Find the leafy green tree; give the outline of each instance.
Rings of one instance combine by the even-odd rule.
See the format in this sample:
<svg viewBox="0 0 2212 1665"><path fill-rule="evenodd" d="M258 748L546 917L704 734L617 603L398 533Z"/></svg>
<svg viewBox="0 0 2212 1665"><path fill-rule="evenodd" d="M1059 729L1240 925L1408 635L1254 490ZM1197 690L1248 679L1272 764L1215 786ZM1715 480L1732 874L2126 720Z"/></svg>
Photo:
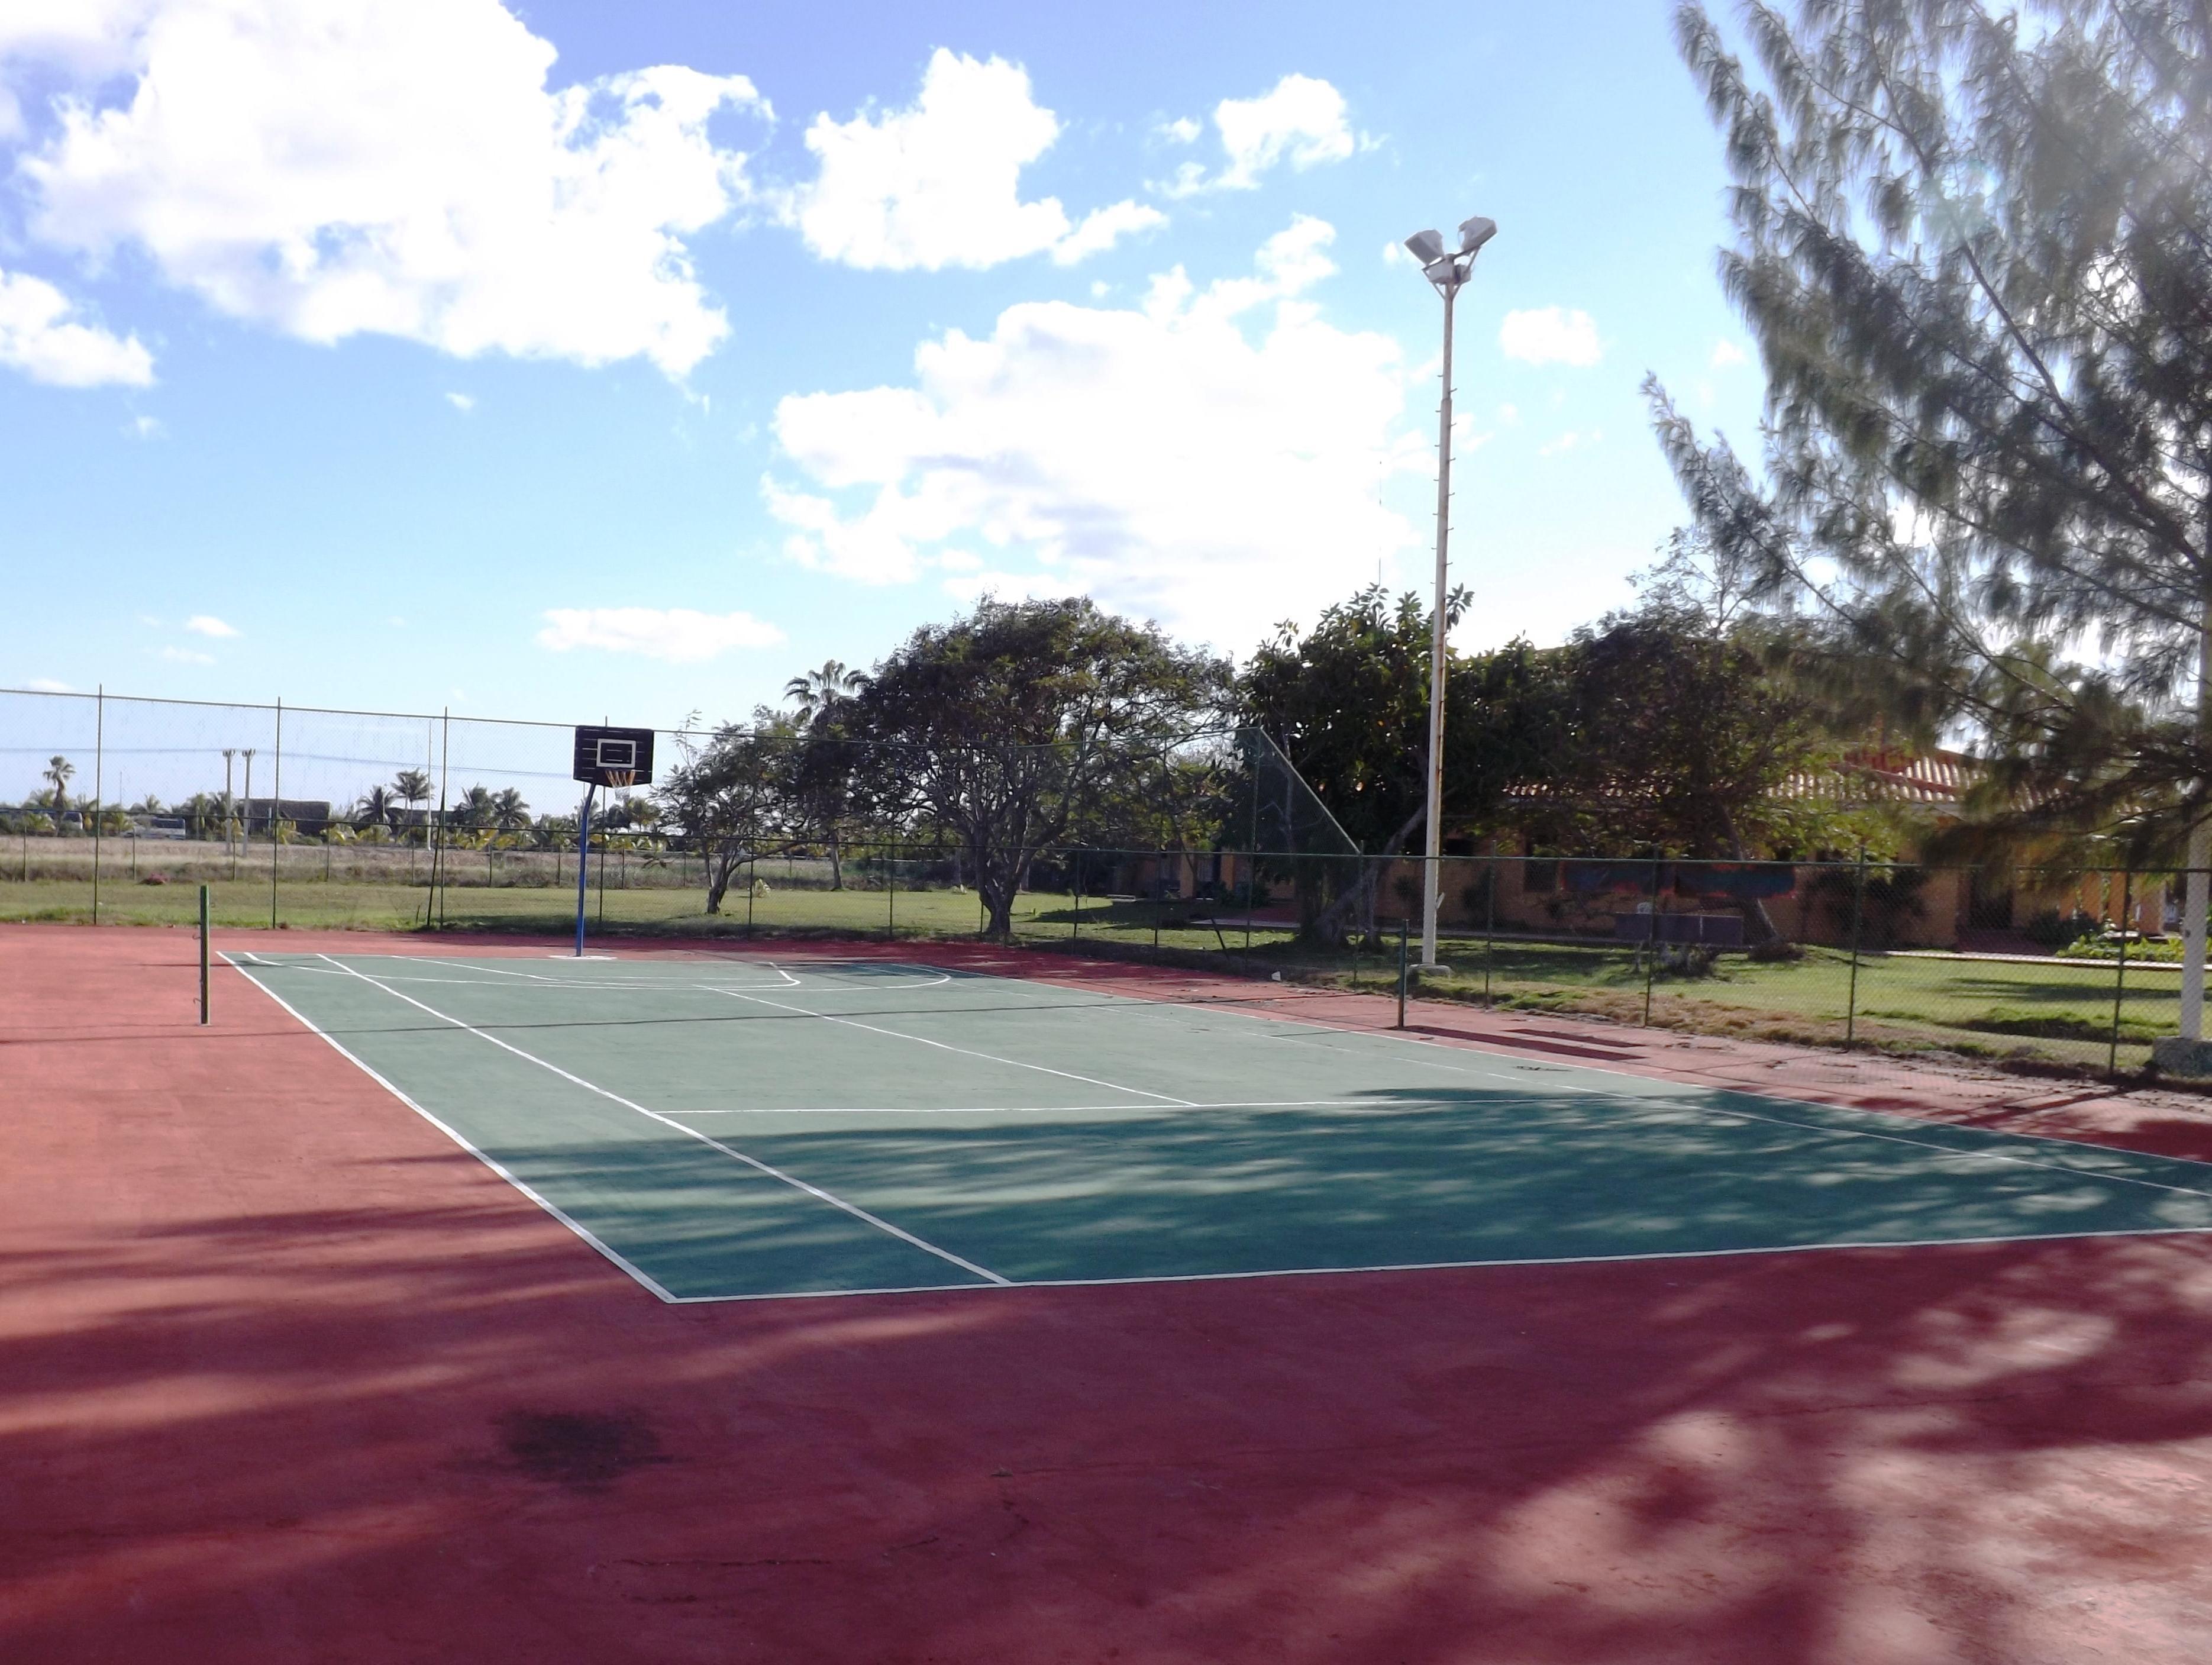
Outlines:
<svg viewBox="0 0 2212 1665"><path fill-rule="evenodd" d="M784 842L790 831L789 763L799 738L792 717L762 708L756 710L751 726L725 724L700 743L687 726L678 737L684 760L655 790L661 823L702 857L706 869L706 913L718 915L737 869L767 845Z"/></svg>
<svg viewBox="0 0 2212 1665"><path fill-rule="evenodd" d="M1722 278L1757 337L1769 385L1763 480L1723 442L1703 442L1652 384L1659 434L1705 532L1753 560L1771 603L1807 609L1923 736L1949 724L1972 726L1990 763L1990 808L2021 832L2122 830L2142 856L2187 845L2191 866L2212 866L2212 639L2206 629L2212 595L2212 10L2194 0L2072 0L2000 9L1980 0L1806 0L1744 9L1753 70L1697 4L1677 12L1677 38L1725 137L1737 240L1722 257ZM2206 885L2190 880L2188 963L2201 967Z"/></svg>
<svg viewBox="0 0 2212 1665"><path fill-rule="evenodd" d="M490 802L491 822L502 834L527 829L531 822L530 808L519 788L509 787L494 794Z"/></svg>
<svg viewBox="0 0 2212 1665"><path fill-rule="evenodd" d="M843 744L842 714L848 702L867 686L868 676L831 658L820 667L792 678L785 686L785 698L797 707L799 724L806 742L805 755L794 759L793 806L826 841L830 854L832 890L842 889L842 860L843 842L853 811L852 748Z"/></svg>
<svg viewBox="0 0 2212 1665"><path fill-rule="evenodd" d="M1412 592L1393 599L1378 584L1326 611L1304 637L1287 623L1252 657L1239 682L1243 717L1273 738L1346 833L1370 855L1395 856L1406 850L1425 817L1431 636L1430 613ZM1559 658L1518 641L1494 654L1452 659L1447 668L1443 800L1449 829L1486 829L1498 823L1508 788L1540 775L1548 764L1548 734L1562 702ZM1354 884L1307 916L1307 930L1331 938L1356 914L1364 932L1372 934L1381 864L1370 862ZM1467 603L1464 591L1448 598L1448 619L1455 621ZM1297 868L1297 878L1334 874L1332 864Z"/></svg>
<svg viewBox="0 0 2212 1665"><path fill-rule="evenodd" d="M1036 854L1066 838L1117 793L1158 775L1162 759L1223 708L1231 681L1226 661L1174 644L1156 625L1134 623L1103 611L1085 597L1010 603L985 599L970 615L920 629L878 665L844 710L857 783L886 824L943 831L962 845L994 935L1008 935L1016 893Z"/></svg>

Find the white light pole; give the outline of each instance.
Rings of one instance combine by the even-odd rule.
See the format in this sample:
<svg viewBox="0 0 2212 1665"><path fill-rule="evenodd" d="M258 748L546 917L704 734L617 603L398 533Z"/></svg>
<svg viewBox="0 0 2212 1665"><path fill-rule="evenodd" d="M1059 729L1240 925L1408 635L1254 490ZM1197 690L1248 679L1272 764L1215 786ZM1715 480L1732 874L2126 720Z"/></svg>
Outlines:
<svg viewBox="0 0 2212 1665"><path fill-rule="evenodd" d="M1470 280L1476 254L1498 231L1494 221L1478 216L1461 222L1458 251L1447 252L1439 233L1432 229L1419 232L1405 240L1426 276L1442 295L1444 307L1431 669L1420 967L1425 969L1438 969L1437 938L1442 848L1442 789L1446 680L1446 611L1452 407L1452 363L1454 305L1457 291Z"/></svg>

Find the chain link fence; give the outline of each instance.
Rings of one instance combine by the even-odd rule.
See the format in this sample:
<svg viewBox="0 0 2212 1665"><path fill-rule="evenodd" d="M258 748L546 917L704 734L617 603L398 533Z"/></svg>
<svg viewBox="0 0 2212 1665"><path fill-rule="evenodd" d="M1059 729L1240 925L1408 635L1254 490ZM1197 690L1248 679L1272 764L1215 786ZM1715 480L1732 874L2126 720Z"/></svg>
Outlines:
<svg viewBox="0 0 2212 1665"><path fill-rule="evenodd" d="M1784 863L1472 853L1441 860L1439 965L1407 969L1422 994L1534 1015L1554 1012L1798 1042L1946 1052L2009 1064L2134 1073L2148 1067L2153 1042L2179 1031L2180 873L2124 869L2002 871L1875 862ZM194 918L198 885L210 885L217 923L276 928L463 928L561 936L574 927L578 863L568 725L0 691L0 919L183 925ZM1029 853L1010 921L1016 942L1351 988L1395 989L1402 943L1418 957L1422 861L1359 854L1291 771L1246 759L1245 794L1203 848L1054 847ZM979 854L938 836L763 836L748 842L718 913L705 912L708 861L656 827L657 806L643 793L595 812L586 912L592 930L761 939L865 936L902 941L977 935L988 918L976 884Z"/></svg>

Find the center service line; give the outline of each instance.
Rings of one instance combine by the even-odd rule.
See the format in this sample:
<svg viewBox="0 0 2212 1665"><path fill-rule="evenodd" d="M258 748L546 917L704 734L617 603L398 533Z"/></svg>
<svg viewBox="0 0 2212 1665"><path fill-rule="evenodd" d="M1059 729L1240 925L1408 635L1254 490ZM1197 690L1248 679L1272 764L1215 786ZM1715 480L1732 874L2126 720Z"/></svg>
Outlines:
<svg viewBox="0 0 2212 1665"><path fill-rule="evenodd" d="M398 990L325 954L318 956L368 985L583 1088L697 1141L760 1172L817 1198L892 1236L994 1284L1010 1286L1012 1280L923 1239L853 1203L747 1154L700 1131L613 1092Z"/></svg>

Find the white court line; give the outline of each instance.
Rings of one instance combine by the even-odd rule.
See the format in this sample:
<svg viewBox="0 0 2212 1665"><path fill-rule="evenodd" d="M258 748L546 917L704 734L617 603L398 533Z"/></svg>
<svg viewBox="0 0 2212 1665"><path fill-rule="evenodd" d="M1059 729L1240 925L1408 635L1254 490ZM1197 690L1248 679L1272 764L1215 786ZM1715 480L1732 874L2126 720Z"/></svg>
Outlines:
<svg viewBox="0 0 2212 1665"><path fill-rule="evenodd" d="M735 989L718 988L714 992L799 1014L963 1055L1038 1072L1184 1108L1196 1108L1192 1101L864 1023L855 1018L816 1012Z"/></svg>
<svg viewBox="0 0 2212 1665"><path fill-rule="evenodd" d="M715 1115L1046 1115L1057 1113L1152 1110L1156 1106L1122 1104L940 1107L845 1106L842 1107L714 1107L667 1111L669 1115L689 1116ZM1374 1109L1436 1109L1436 1104L1378 1103L1370 1098L1300 1101L1239 1101L1209 1103L1177 1103L1170 1108L1206 1110L1225 1109L1311 1108L1357 1108ZM1484 1109L1493 1108L1493 1102L1486 1100Z"/></svg>
<svg viewBox="0 0 2212 1665"><path fill-rule="evenodd" d="M1681 1104L1700 1114L1787 1127L1839 1139L1856 1138L1905 1145L1965 1159L1999 1162L2093 1179L2102 1179L2186 1195L2212 1198L2212 1191L2162 1183L2104 1170L2033 1159L1869 1130L1813 1123L1712 1104L1699 1096L1717 1093L1826 1110L1840 1115L1881 1115L1875 1112L1765 1093L1755 1089L1707 1086L1642 1075L1634 1071L1589 1064L1545 1064L1546 1072L1609 1074L1683 1091L1662 1095L1638 1095L1559 1082L1556 1091L1650 1105ZM2154 1161L2208 1167L2190 1158L2165 1157L2035 1133L2008 1131L1980 1134L1986 1138L2035 1141L2081 1152L2105 1151L2124 1158L2131 1155ZM1291 1018L1285 1019L1335 1034L1393 1041L1445 1053L1463 1050L1424 1038L1384 1031L1346 1029L1313 1019ZM1420 1059L1425 1066L1488 1079L1512 1081L1511 1074ZM1473 1047L1480 1047L1480 1036L1468 1036ZM1486 1058L1510 1055L1484 1052ZM1972 1135L1982 1130L1962 1129Z"/></svg>
<svg viewBox="0 0 2212 1665"><path fill-rule="evenodd" d="M626 1098L437 1009L349 966L349 974L371 986L593 1093L690 1137L730 1158L850 1214L904 1242L992 1282L1004 1285L1010 1280L951 1251L933 1244L830 1192L793 1176L653 1109Z"/></svg>
<svg viewBox="0 0 2212 1665"><path fill-rule="evenodd" d="M1607 1265L1632 1261L1668 1261L1847 1251L2003 1246L2108 1239L2212 1237L2212 1227L2165 1226L1950 1238L1863 1241L1553 1256L1510 1257L1338 1267L1285 1267L1218 1273L1139 1274L1108 1278L1021 1279L1008 1284L1012 1289L1105 1288L1128 1285L1249 1281L1261 1279L1443 1271ZM885 1294L964 1294L979 1290L975 1285L924 1285L916 1287L711 1295L675 1297L680 1304L820 1298L824 1296Z"/></svg>
<svg viewBox="0 0 2212 1665"><path fill-rule="evenodd" d="M581 1224L393 1084L270 988L249 975L249 982L382 1088L532 1200L662 1301L673 1303L681 1299ZM222 957L243 972L246 969L225 951ZM264 969L314 969L304 967L293 968L256 961Z"/></svg>
<svg viewBox="0 0 2212 1665"><path fill-rule="evenodd" d="M521 979L543 987L637 989L658 992L701 987L695 979L651 981L630 979L592 980L557 977L535 971L517 971L479 962L455 961L410 955L392 955L376 957L406 960L410 963L434 965L453 969L489 972L495 975ZM799 981L773 962L757 962L782 980L781 986L799 987Z"/></svg>

